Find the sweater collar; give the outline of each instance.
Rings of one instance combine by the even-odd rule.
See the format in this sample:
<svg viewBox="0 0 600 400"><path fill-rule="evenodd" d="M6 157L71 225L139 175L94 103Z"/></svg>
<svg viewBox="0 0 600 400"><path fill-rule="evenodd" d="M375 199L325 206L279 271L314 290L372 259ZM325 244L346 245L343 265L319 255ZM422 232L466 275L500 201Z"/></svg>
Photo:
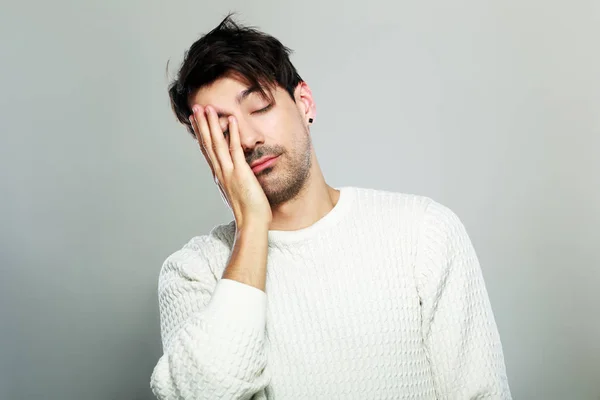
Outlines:
<svg viewBox="0 0 600 400"><path fill-rule="evenodd" d="M354 200L355 194L355 187L335 187L341 192L337 203L327 214L310 226L297 230L290 231L272 230L268 232L269 245L288 244L301 241L315 237L320 233L329 229L338 223L348 212Z"/></svg>

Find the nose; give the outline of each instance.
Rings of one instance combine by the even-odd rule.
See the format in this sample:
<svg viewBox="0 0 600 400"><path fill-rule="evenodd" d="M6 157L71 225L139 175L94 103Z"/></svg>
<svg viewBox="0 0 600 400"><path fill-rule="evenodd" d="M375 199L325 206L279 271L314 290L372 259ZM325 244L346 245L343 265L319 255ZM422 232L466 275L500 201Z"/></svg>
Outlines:
<svg viewBox="0 0 600 400"><path fill-rule="evenodd" d="M238 119L239 134L240 138L240 142L245 154L252 153L255 147L264 144L264 136L256 126L250 122L242 118L243 119Z"/></svg>

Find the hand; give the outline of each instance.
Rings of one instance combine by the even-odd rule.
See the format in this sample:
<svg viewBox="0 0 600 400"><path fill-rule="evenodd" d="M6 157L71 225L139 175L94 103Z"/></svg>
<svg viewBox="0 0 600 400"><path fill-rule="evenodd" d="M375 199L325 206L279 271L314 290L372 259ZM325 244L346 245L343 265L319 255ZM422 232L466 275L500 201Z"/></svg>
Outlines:
<svg viewBox="0 0 600 400"><path fill-rule="evenodd" d="M271 207L266 196L255 175L246 161L240 139L237 121L232 115L228 119L229 143L225 138L215 110L209 106L203 107L199 105L193 105L193 115L189 117L201 150L209 165L216 183L232 211L238 228L247 223L264 223L268 225L272 219Z"/></svg>

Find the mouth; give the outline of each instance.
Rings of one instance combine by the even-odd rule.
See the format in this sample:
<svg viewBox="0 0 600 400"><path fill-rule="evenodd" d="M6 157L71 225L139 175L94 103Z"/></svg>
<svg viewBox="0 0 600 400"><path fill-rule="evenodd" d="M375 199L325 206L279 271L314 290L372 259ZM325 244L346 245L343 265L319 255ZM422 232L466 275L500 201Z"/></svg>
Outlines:
<svg viewBox="0 0 600 400"><path fill-rule="evenodd" d="M265 169L273 165L277 160L279 156L270 156L257 160L256 162L252 163L251 168L255 175L256 174Z"/></svg>

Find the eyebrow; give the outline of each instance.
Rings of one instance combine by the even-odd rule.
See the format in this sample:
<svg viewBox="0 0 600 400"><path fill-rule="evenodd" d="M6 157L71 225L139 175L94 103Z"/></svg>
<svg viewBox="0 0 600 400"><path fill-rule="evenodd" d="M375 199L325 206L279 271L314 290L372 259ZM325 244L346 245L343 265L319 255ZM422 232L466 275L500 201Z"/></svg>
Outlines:
<svg viewBox="0 0 600 400"><path fill-rule="evenodd" d="M242 91L236 96L236 100L237 104L241 104L250 94L260 91L258 86L253 86L249 88ZM218 118L225 117L231 115L231 113L228 113L213 106L217 112L217 114Z"/></svg>

